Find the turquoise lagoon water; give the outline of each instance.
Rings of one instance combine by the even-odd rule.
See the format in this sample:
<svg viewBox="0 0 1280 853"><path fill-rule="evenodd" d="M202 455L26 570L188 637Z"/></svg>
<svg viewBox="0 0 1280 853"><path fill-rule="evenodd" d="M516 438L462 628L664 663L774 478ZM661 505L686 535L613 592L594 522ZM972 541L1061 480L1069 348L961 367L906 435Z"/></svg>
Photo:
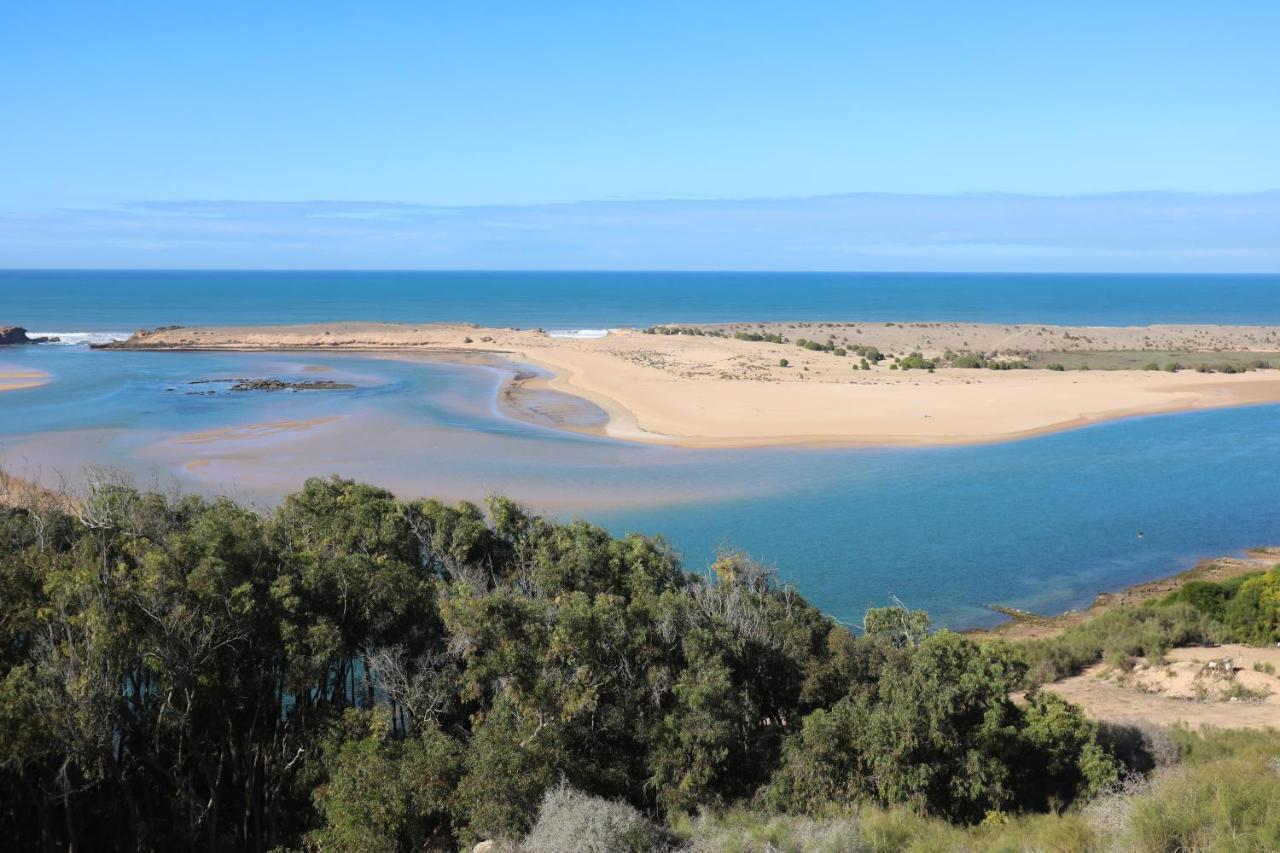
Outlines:
<svg viewBox="0 0 1280 853"><path fill-rule="evenodd" d="M1098 592L1169 573L1205 557L1280 539L1280 406L1266 406L1131 419L1011 443L922 449L768 449L707 451L641 446L553 430L507 418L495 402L504 369L338 356L101 352L78 345L0 350L0 365L46 370L54 379L44 387L0 394L0 466L51 482L82 479L87 465L124 469L145 486L197 489L268 504L309 475L335 472L386 485L401 494L475 498L504 491L560 517L582 516L615 530L664 534L684 555L689 569L703 569L719 547L739 547L769 563L832 616L855 623L867 605L897 595L953 626L990 624L988 602L1051 612L1087 604ZM870 276L623 274L0 273L0 320L40 331L99 333L176 322L295 322L333 319L450 320L565 329L644 325L652 322L794 318L1013 321L1128 324L1143 322L1280 322L1280 276ZM242 395L192 380L244 376L328 378L356 383L353 391Z"/></svg>

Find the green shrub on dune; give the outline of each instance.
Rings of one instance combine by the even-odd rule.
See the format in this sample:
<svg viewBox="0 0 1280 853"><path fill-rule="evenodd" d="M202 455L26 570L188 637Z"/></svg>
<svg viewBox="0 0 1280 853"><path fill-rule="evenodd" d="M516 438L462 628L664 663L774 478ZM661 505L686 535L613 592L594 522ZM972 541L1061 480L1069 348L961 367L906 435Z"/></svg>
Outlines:
<svg viewBox="0 0 1280 853"><path fill-rule="evenodd" d="M902 370L918 369L931 369L935 367L935 361L925 358L920 352L912 352L897 361L899 366Z"/></svg>
<svg viewBox="0 0 1280 853"><path fill-rule="evenodd" d="M1117 662L1140 656L1154 657L1176 646L1224 640L1225 632L1220 624L1186 603L1175 603L1168 606L1112 609L1083 624L1073 627L1050 639L1030 641L1021 646L1029 662L1027 683L1032 685L1055 681L1105 659Z"/></svg>
<svg viewBox="0 0 1280 853"><path fill-rule="evenodd" d="M1185 603L1206 617L1220 623L1222 636L1232 641L1251 644L1264 644L1280 641L1280 565L1266 572L1240 576L1221 583L1192 581L1162 600L1162 605Z"/></svg>

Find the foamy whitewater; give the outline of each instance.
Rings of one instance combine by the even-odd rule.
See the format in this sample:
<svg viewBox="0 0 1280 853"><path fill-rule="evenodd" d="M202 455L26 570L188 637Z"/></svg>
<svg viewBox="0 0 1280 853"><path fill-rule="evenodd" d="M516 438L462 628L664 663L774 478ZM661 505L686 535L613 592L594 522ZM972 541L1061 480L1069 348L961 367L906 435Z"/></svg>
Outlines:
<svg viewBox="0 0 1280 853"><path fill-rule="evenodd" d="M129 332L81 332L45 331L31 331L27 333L31 338L46 337L57 340L51 340L48 345L77 346L86 346L90 344L100 344L126 340L131 336Z"/></svg>
<svg viewBox="0 0 1280 853"><path fill-rule="evenodd" d="M606 337L614 330L606 329L580 329L578 330L553 330L546 333L552 338L575 339L598 339Z"/></svg>

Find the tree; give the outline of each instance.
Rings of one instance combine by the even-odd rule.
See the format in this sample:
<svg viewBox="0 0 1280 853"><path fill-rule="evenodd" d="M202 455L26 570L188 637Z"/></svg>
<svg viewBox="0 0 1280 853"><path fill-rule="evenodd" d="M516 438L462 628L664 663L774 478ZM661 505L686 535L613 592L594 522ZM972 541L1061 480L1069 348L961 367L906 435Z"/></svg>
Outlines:
<svg viewBox="0 0 1280 853"><path fill-rule="evenodd" d="M325 759L328 781L316 789L315 800L322 824L307 835L308 846L317 850L384 851L452 848L458 811L457 788L461 773L462 747L431 724L419 727L409 738L395 739L387 708L369 712L348 709L343 721L325 745Z"/></svg>
<svg viewBox="0 0 1280 853"><path fill-rule="evenodd" d="M144 493L106 477L78 501L0 509L0 830L14 848L238 849L446 850L482 838L519 839L533 826L548 790L566 785L611 804L609 826L649 831L638 818L742 803L758 795L782 810L817 811L864 800L907 804L957 820L976 821L989 809L1055 807L1100 789L1116 768L1088 722L1059 700L1033 694L1024 710L1007 698L1026 666L1006 648L930 631L927 615L900 606L869 610L863 637L832 621L745 553L722 553L705 576L691 576L661 538L617 536L586 522L556 523L501 497L479 505L399 500L384 490L338 478L312 480L265 515L227 501ZM1274 633L1278 583L1276 573L1243 582L1223 613Z"/></svg>

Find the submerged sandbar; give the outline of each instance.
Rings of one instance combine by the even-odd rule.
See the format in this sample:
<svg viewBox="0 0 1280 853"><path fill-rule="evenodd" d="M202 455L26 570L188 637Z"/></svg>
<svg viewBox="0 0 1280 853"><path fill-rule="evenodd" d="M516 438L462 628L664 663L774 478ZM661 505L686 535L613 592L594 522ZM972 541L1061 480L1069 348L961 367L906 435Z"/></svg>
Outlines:
<svg viewBox="0 0 1280 853"><path fill-rule="evenodd" d="M18 368L6 365L0 363L0 392L19 390L27 388L37 387L44 384L50 380L49 374L40 370L25 368Z"/></svg>

